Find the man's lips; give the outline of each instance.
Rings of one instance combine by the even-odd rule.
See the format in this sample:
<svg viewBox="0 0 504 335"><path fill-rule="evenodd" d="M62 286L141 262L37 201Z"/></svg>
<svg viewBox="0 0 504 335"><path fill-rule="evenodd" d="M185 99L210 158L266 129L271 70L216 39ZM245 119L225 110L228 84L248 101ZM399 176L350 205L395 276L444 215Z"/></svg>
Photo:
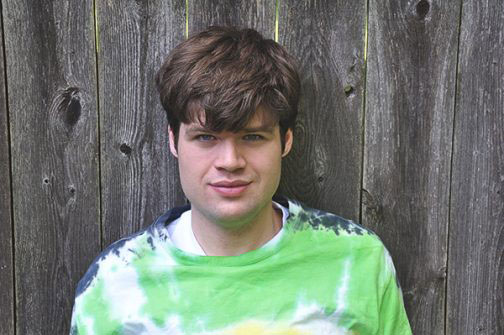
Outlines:
<svg viewBox="0 0 504 335"><path fill-rule="evenodd" d="M214 182L209 184L211 188L219 194L223 196L232 197L241 195L245 190L251 182L247 181L239 180L235 180L233 181L222 181Z"/></svg>
<svg viewBox="0 0 504 335"><path fill-rule="evenodd" d="M236 187L245 186L251 183L248 181L239 180L235 180L233 181L222 181L214 182L210 183L211 186L220 187Z"/></svg>

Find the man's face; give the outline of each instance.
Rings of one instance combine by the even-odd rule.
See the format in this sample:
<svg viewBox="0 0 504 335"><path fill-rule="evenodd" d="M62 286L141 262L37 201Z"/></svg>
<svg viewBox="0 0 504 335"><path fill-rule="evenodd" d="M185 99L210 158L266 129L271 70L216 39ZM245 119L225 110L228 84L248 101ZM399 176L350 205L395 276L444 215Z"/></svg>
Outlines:
<svg viewBox="0 0 504 335"><path fill-rule="evenodd" d="M270 206L272 197L278 187L281 171L281 160L290 150L292 143L292 133L289 129L286 134L284 149L282 153L279 125L268 123L266 118L261 117L262 113L258 112L243 130L236 132L213 132L206 129L198 122L180 125L177 148L175 147L174 134L170 129L170 150L178 159L182 189L192 205L193 214L210 222L216 223L226 227L238 227L242 224L251 222Z"/></svg>

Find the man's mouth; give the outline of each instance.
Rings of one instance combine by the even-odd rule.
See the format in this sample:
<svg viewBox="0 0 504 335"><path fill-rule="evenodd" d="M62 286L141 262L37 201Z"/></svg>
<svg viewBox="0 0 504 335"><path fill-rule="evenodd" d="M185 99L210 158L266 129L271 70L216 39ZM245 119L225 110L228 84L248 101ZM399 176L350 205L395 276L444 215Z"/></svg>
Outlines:
<svg viewBox="0 0 504 335"><path fill-rule="evenodd" d="M209 184L212 189L219 194L225 197L235 197L241 195L247 188L251 183L250 181L238 180L234 180L232 181L220 181L214 182Z"/></svg>

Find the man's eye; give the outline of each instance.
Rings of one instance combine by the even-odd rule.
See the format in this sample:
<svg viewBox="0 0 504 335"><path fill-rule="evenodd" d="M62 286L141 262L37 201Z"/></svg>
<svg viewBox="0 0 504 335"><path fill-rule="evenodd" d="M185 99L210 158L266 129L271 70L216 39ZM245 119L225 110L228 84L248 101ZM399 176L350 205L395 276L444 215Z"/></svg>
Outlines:
<svg viewBox="0 0 504 335"><path fill-rule="evenodd" d="M201 134L197 136L196 135L196 139L199 141L206 142L214 140L216 138L212 135L205 134Z"/></svg>
<svg viewBox="0 0 504 335"><path fill-rule="evenodd" d="M263 139L265 138L261 135L257 134L248 134L244 136L243 139L247 141L258 141Z"/></svg>

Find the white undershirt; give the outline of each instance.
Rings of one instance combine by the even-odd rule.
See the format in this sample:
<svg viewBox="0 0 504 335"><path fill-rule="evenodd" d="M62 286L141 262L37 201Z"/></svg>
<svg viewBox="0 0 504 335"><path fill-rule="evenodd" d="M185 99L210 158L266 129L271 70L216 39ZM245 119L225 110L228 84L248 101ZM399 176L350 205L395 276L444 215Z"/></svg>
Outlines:
<svg viewBox="0 0 504 335"><path fill-rule="evenodd" d="M196 239L191 224L191 210L183 212L181 216L168 225L168 233L173 244L178 248L185 252L203 256L206 255L205 253ZM265 244L262 246L271 246L277 243L283 234L283 227L289 214L288 209L273 200L273 207L282 210L282 226L275 236Z"/></svg>

